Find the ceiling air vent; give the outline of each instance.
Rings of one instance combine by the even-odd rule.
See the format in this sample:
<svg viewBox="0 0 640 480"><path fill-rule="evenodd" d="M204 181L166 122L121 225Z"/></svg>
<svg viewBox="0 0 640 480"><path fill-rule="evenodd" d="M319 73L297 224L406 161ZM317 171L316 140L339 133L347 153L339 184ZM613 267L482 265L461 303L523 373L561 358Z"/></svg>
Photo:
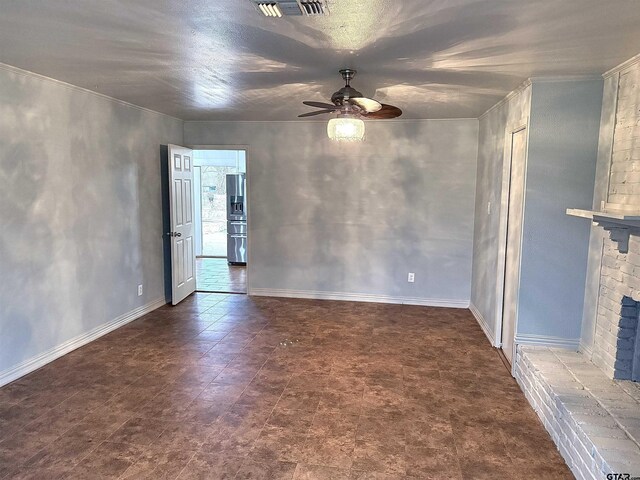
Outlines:
<svg viewBox="0 0 640 480"><path fill-rule="evenodd" d="M305 15L310 16L323 15L328 14L328 10L325 1L321 0L299 0L300 5L304 11Z"/></svg>
<svg viewBox="0 0 640 480"><path fill-rule="evenodd" d="M304 15L309 16L327 15L329 12L327 5L326 0L290 0L270 1L252 0L258 10L265 16L270 17L295 16L300 16Z"/></svg>
<svg viewBox="0 0 640 480"><path fill-rule="evenodd" d="M256 4L261 13L268 17L282 17L283 14L277 2L256 2Z"/></svg>

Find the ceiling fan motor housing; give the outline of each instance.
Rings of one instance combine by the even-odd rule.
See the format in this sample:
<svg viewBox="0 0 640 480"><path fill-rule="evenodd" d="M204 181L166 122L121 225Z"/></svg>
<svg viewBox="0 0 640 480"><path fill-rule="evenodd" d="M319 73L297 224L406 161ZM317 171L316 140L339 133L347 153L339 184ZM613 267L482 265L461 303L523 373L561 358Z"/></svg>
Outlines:
<svg viewBox="0 0 640 480"><path fill-rule="evenodd" d="M351 98L362 97L362 93L356 90L350 86L350 81L356 76L357 70L347 68L339 70L339 72L345 82L345 86L336 92L332 95L331 100L335 105L345 105L345 100L348 105L348 100Z"/></svg>
<svg viewBox="0 0 640 480"><path fill-rule="evenodd" d="M362 93L353 88L349 86L345 86L333 94L331 98L332 103L336 105L343 105L349 101L347 100L351 98L362 97Z"/></svg>

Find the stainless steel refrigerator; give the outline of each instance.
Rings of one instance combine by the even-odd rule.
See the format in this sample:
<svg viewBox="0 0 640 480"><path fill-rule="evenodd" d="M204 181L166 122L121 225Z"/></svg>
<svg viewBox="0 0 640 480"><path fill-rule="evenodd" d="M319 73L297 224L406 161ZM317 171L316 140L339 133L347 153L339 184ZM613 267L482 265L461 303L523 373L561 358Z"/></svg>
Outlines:
<svg viewBox="0 0 640 480"><path fill-rule="evenodd" d="M246 174L242 173L240 174L227 174L226 179L227 211L227 260L230 265L245 265L247 260L247 227L246 204Z"/></svg>

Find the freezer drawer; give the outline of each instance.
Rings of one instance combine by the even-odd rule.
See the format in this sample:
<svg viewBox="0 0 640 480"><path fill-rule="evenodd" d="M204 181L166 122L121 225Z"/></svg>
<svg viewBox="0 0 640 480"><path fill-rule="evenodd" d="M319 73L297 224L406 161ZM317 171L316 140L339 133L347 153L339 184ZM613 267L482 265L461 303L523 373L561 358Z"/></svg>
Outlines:
<svg viewBox="0 0 640 480"><path fill-rule="evenodd" d="M247 230L247 225L246 221L228 221L227 224L227 233L230 234L245 234L246 236Z"/></svg>
<svg viewBox="0 0 640 480"><path fill-rule="evenodd" d="M247 258L247 234L233 234L229 233L227 236L227 259L229 264L246 264Z"/></svg>

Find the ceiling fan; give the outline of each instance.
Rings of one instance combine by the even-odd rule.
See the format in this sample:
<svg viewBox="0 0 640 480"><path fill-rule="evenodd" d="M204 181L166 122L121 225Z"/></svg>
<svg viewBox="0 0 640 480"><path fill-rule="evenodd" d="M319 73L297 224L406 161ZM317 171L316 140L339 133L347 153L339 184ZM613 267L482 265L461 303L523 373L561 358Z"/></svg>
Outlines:
<svg viewBox="0 0 640 480"><path fill-rule="evenodd" d="M327 103L311 101L303 101L304 105L321 109L299 115L298 117L309 117L329 113L337 112L339 116L330 120L328 126L328 134L331 139L341 141L361 141L364 136L364 123L361 119L392 119L402 115L402 110L395 106L381 103L373 99L365 97L358 91L349 85L356 73L354 69L343 69L339 71L345 81L346 85L331 96L331 104Z"/></svg>

